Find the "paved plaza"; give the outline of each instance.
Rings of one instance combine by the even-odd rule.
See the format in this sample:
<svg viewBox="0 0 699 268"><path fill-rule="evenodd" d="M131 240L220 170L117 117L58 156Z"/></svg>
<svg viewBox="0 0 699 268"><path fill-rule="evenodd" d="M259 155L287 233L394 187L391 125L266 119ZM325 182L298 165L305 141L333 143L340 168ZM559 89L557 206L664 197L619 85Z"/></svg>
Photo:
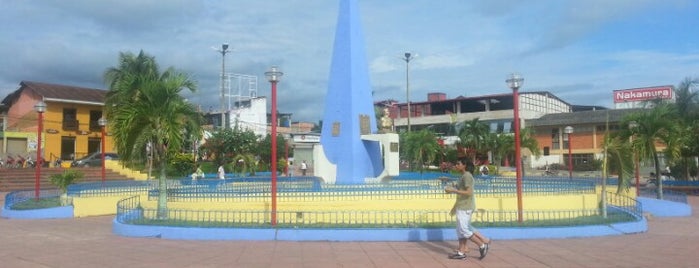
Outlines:
<svg viewBox="0 0 699 268"><path fill-rule="evenodd" d="M699 254L696 249L699 238L699 197L691 195L688 199L693 211L692 217L650 218L649 231L641 234L587 238L536 240L505 240L493 241L489 255L484 259L451 260L446 257L457 241L437 242L299 242L277 241L194 241L120 237L112 234L112 216L67 219L37 220L0 219L0 267L252 267L499 267L695 267L699 265ZM472 252L477 255L477 250L473 247Z"/></svg>

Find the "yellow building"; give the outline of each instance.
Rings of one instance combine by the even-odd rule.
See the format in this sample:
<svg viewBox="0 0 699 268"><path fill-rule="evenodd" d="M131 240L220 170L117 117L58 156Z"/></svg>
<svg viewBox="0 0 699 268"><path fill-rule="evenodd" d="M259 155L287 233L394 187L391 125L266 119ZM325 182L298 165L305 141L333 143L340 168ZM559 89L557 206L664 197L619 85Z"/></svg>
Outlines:
<svg viewBox="0 0 699 268"><path fill-rule="evenodd" d="M98 89L25 81L21 81L19 89L10 94L2 101L3 113L2 151L4 160L7 156L16 157L36 157L38 124L39 114L35 109L36 104L42 101L47 105L43 115L43 126L41 136L42 157L51 164L60 158L64 161L68 161L101 151L102 137L103 132L98 120L103 116L104 101L107 91ZM113 152L113 143L108 124L105 128L105 152Z"/></svg>

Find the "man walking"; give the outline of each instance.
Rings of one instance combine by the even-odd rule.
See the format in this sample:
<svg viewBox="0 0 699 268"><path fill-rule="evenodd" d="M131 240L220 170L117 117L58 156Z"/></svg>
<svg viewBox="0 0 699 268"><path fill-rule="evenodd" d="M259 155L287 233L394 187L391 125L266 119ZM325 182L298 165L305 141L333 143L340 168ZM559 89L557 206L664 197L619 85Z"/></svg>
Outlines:
<svg viewBox="0 0 699 268"><path fill-rule="evenodd" d="M471 225L471 217L475 209L474 186L474 179L472 173L476 167L471 162L464 159L459 159L455 164L455 169L463 174L455 186L449 186L445 188L445 192L456 194L456 200L451 211L451 215L456 215L456 229L459 242L459 246L456 252L448 257L452 259L465 259L468 248L467 242L470 239L479 246L480 259L483 259L488 253L489 246L480 235L474 235L475 230Z"/></svg>

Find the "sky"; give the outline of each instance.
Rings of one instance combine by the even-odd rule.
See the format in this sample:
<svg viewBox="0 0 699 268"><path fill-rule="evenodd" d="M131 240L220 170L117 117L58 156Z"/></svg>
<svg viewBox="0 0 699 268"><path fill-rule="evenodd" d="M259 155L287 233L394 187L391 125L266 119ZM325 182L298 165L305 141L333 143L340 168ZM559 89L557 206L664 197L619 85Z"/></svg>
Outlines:
<svg viewBox="0 0 699 268"><path fill-rule="evenodd" d="M665 85L677 85L686 77L699 78L699 0L543 0L521 1L499 0L358 0L374 101L390 99L406 102L406 62L401 58L406 51L417 55L409 64L410 101L426 101L428 93L442 92L449 98L509 93L505 80L514 71L525 78L521 91L548 91L571 104L613 107L613 90ZM323 117L339 0L229 1L199 0L50 0L43 1L0 0L0 94L1 98L18 89L23 80L93 88L107 89L102 75L107 68L116 66L120 52L144 52L155 57L161 68L173 67L190 75L198 83L198 90L185 96L203 109L220 107L221 53L214 50L227 42L231 50L226 56L226 72L258 76L258 96L272 96L264 72L275 64L284 73L278 85L278 110L282 113L293 113L292 121L319 122Z"/></svg>

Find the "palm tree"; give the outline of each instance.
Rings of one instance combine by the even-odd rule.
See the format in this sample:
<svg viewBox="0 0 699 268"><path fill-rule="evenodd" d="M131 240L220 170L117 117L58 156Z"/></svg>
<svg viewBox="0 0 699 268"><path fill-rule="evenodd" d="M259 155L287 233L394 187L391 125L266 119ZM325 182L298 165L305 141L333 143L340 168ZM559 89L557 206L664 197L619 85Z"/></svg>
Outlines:
<svg viewBox="0 0 699 268"><path fill-rule="evenodd" d="M167 218L167 190L166 173L168 161L172 155L178 152L183 148L187 128L192 133L201 133L201 116L193 105L187 102L180 94L185 89L192 91L196 91L196 84L185 74L169 68L162 73L157 73L158 66L153 57L141 52L135 61L131 61L132 54L126 53L120 53L120 65L107 70L105 77L111 87L106 102L109 120L117 150L124 161L138 159L150 142L155 169L159 169L159 181L158 218ZM148 68L142 68L145 62Z"/></svg>
<svg viewBox="0 0 699 268"><path fill-rule="evenodd" d="M632 146L633 150L637 152L640 159L652 159L655 167L655 174L660 175L660 166L658 154L656 147L656 143L661 142L665 144L669 143L673 129L675 123L669 118L673 115L669 105L658 105L652 109L646 110L631 114L622 120L622 126L628 127L630 122L636 122L636 127L632 128L629 134L633 135ZM657 196L658 200L663 198L662 185L662 180L658 179Z"/></svg>
<svg viewBox="0 0 699 268"><path fill-rule="evenodd" d="M474 120L464 122L462 127L459 132L460 144L465 151L466 156L471 158L472 163L476 163L476 158L478 154L485 153L490 149L488 146L488 139L490 136L490 129L488 125L477 118L473 119Z"/></svg>
<svg viewBox="0 0 699 268"><path fill-rule="evenodd" d="M105 109L109 115L114 109L118 108L118 104L128 102L138 96L138 91L142 84L150 80L158 79L160 75L159 68L153 56L148 55L141 50L138 55L128 52L119 52L118 65L114 67L109 67L104 73L104 79L110 90L107 92Z"/></svg>
<svg viewBox="0 0 699 268"><path fill-rule="evenodd" d="M426 163L430 164L434 162L437 156L442 150L437 141L437 137L430 129L424 129L422 130L405 133L403 145L401 149L406 154L407 158L412 160L412 163L417 163L421 172L423 171Z"/></svg>
<svg viewBox="0 0 699 268"><path fill-rule="evenodd" d="M623 133L628 131L628 128L619 132L611 133L606 133L603 146L607 154L606 158L608 163L608 168L609 170L618 174L618 178L617 193L620 194L623 192L628 190L633 174L633 161L632 157L633 153L629 141L628 134Z"/></svg>
<svg viewBox="0 0 699 268"><path fill-rule="evenodd" d="M671 105L675 114L674 118L678 119L677 130L671 133L672 137L670 140L675 142L668 145L668 155L673 159L675 163L681 162L682 172L682 177L686 179L690 178L690 167L693 163L692 158L699 155L699 125L699 91L691 91L692 86L699 85L699 79L685 78L675 90L675 102Z"/></svg>

